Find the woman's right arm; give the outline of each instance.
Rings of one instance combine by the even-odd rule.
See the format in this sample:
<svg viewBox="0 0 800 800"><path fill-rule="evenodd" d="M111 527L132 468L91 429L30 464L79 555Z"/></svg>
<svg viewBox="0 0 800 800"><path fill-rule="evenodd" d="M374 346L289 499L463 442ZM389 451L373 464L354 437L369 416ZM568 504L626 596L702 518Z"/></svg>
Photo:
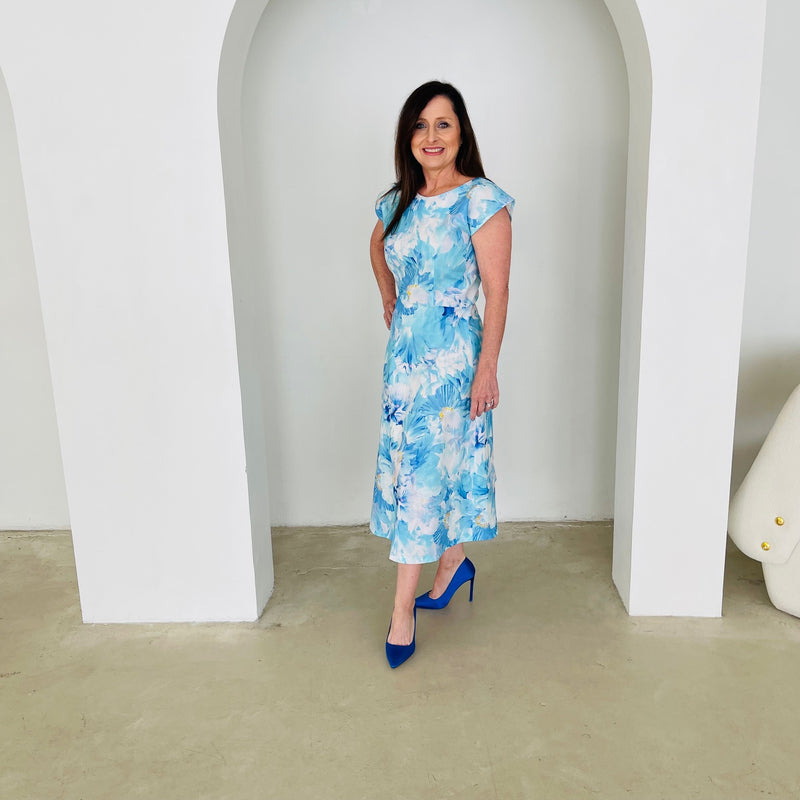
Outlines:
<svg viewBox="0 0 800 800"><path fill-rule="evenodd" d="M396 286L394 278L386 263L383 239L383 222L378 220L370 238L370 258L374 274L380 291L383 307L385 325L390 328L396 300Z"/></svg>

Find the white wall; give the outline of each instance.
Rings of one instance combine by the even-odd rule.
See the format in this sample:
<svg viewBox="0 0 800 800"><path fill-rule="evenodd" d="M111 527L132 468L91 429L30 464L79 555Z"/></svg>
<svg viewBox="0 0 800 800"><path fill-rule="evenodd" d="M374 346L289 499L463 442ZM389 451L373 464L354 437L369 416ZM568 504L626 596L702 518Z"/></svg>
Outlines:
<svg viewBox="0 0 800 800"><path fill-rule="evenodd" d="M433 5L416 0L401 4L385 2L331 3L327 0L270 0L255 36L246 71L243 101L245 146L255 215L260 222L258 291L263 313L265 424L268 433L272 519L280 524L345 523L368 518L377 442L381 367L386 335L366 251L375 198L393 181L392 139L399 106L416 85L433 78L451 81L464 92L489 175L517 199L509 320L501 363L502 406L495 416L500 518L607 518L612 516L628 114L627 77L616 31L602 0L496 0L447 0Z"/></svg>
<svg viewBox="0 0 800 800"><path fill-rule="evenodd" d="M0 74L0 387L0 529L63 529L70 525L45 339L13 115L4 78Z"/></svg>
<svg viewBox="0 0 800 800"><path fill-rule="evenodd" d="M783 404L794 387L800 384L800 189L800 104L797 99L797 78L800 73L800 51L796 45L800 32L800 4L795 0L769 0L752 215L741 352L732 483L732 491L738 488Z"/></svg>

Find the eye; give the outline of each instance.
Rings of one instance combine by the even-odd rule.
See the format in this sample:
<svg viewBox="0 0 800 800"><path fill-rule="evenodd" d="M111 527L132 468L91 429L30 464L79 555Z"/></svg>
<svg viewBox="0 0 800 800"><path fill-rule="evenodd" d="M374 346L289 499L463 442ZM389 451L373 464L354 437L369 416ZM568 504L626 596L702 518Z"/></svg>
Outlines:
<svg viewBox="0 0 800 800"><path fill-rule="evenodd" d="M426 127L424 122L420 122L417 122L414 127L416 129L423 129Z"/></svg>
<svg viewBox="0 0 800 800"><path fill-rule="evenodd" d="M442 128L446 128L450 127L450 123L446 122L447 121L443 121L439 123L438 127Z"/></svg>

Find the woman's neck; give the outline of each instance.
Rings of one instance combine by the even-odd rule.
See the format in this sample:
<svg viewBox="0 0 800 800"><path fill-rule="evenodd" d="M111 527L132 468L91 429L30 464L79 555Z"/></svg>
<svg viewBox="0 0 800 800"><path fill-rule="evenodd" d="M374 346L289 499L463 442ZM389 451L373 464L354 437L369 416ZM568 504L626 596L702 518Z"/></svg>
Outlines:
<svg viewBox="0 0 800 800"><path fill-rule="evenodd" d="M448 168L447 170L431 172L433 171L423 170L424 184L419 193L425 196L430 196L441 194L465 183L471 180L453 168Z"/></svg>

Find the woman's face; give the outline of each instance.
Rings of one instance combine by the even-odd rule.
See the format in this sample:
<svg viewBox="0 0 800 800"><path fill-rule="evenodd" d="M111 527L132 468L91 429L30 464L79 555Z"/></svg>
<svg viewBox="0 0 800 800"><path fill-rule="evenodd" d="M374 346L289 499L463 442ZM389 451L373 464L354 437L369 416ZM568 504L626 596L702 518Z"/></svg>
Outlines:
<svg viewBox="0 0 800 800"><path fill-rule="evenodd" d="M415 125L411 140L412 153L423 169L439 171L443 168L454 167L457 154L461 144L461 136L460 125L450 100L444 96L437 96L432 99L422 111Z"/></svg>

